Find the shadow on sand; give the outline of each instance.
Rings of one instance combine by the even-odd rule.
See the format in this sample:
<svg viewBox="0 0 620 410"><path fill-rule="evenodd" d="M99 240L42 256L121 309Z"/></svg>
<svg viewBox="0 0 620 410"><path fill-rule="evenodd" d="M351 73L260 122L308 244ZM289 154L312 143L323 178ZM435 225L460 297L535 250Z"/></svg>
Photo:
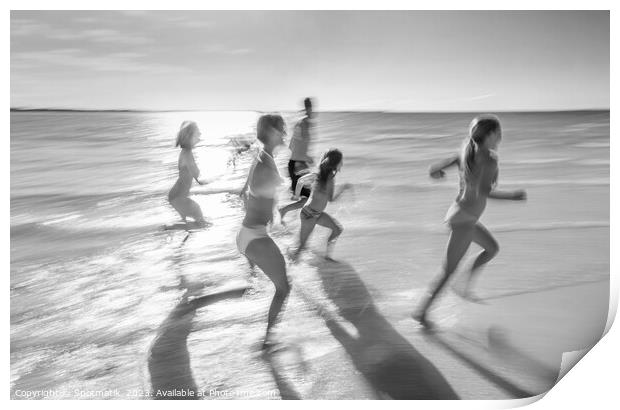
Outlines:
<svg viewBox="0 0 620 410"><path fill-rule="evenodd" d="M356 367L380 394L393 399L410 399L414 400L435 399L458 399L459 397L436 367L422 355L402 336L391 325L377 310L367 288L351 265L340 261L330 261L318 264L318 271L327 295L339 309L340 315L356 327L359 337L354 337L334 319L326 318L326 324L335 338L343 345Z"/></svg>
<svg viewBox="0 0 620 410"><path fill-rule="evenodd" d="M437 333L427 333L430 340L437 344L462 362L476 372L482 377L493 384L497 387L515 398L525 398L532 397L541 393L536 393L523 389L506 378L501 376L492 370L481 364L470 356L459 349L446 338ZM547 379L554 377L554 373L558 373L547 369L545 366L524 354L521 354L520 360L530 365L534 369L541 373ZM517 350L512 350L512 355L520 354Z"/></svg>
<svg viewBox="0 0 620 410"><path fill-rule="evenodd" d="M191 330L192 321L198 308L226 299L241 297L246 290L245 286L210 294L188 301L185 295L158 328L157 335L150 349L148 361L148 367L151 381L152 397L156 399L198 399L198 389L192 374L189 353L187 347L187 338Z"/></svg>

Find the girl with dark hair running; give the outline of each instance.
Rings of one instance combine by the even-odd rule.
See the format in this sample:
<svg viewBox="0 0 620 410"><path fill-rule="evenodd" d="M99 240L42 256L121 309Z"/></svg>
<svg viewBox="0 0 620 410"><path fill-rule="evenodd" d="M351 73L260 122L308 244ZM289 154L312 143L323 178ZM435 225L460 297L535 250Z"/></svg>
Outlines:
<svg viewBox="0 0 620 410"><path fill-rule="evenodd" d="M336 239L340 236L343 231L343 227L331 216L324 211L328 203L335 200L347 189L351 188L352 184L343 184L337 193L335 191L335 176L340 170L343 164L343 155L338 149L331 149L323 155L320 163L318 172L309 176L305 176L303 181L300 179L297 183L297 192L301 186L308 183L310 177L315 179L312 185L311 195L306 204L302 209L300 215L301 222L299 246L291 255L292 261L297 261L299 255L304 248L308 238L316 224L329 228L332 231L328 239L326 259L331 259L331 252Z"/></svg>
<svg viewBox="0 0 620 410"><path fill-rule="evenodd" d="M426 317L429 309L443 288L465 254L471 242L475 242L483 248L476 258L468 274L462 296L473 300L469 289L480 268L494 257L500 248L491 233L478 221L486 207L487 198L515 200L526 200L525 190L507 191L495 190L498 174L498 161L496 151L502 137L500 121L496 116L487 114L476 117L471 122L469 135L460 154L433 165L429 169L430 177L441 178L445 176L444 169L454 165L458 166L460 173L459 192L455 201L447 212L446 220L451 229L442 274L418 310L411 316L427 328L432 327Z"/></svg>
<svg viewBox="0 0 620 410"><path fill-rule="evenodd" d="M269 310L266 333L262 349L268 348L272 343L270 338L272 329L290 291L290 287L286 272L286 266L285 261L279 249L267 232L267 224L272 221L274 208L276 189L283 181L279 174L273 156L274 149L284 143L285 125L283 118L278 115L264 115L259 118L257 126L257 139L262 143L263 147L251 168L245 184L240 194L244 200L246 212L241 229L236 238L238 250L247 257L251 265L256 265L268 276L275 286L275 293Z"/></svg>

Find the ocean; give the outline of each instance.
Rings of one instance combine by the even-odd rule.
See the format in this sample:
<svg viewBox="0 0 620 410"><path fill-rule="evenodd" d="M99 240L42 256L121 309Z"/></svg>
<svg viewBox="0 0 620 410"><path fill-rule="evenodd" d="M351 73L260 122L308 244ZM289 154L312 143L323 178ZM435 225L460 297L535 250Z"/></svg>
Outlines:
<svg viewBox="0 0 620 410"><path fill-rule="evenodd" d="M335 183L351 182L355 187L326 208L345 228L333 254L340 268L325 268L320 260L328 232L317 226L301 263L288 267L293 289L275 334L286 346L296 346L280 362L266 361L257 348L263 336L273 286L261 272L252 272L234 242L244 211L237 193L244 183L257 146L239 153L238 146L254 141L257 112L11 112L11 157L10 250L11 398L25 398L23 391L54 391L61 398L93 398L96 392L114 391L112 398L145 398L157 387L162 390L192 386L194 391L221 392L203 398L374 398L380 387L364 370L363 362L326 322L325 315L334 315L364 349L364 326L348 315L347 306L373 306L373 316L436 366L462 398L511 398L510 389L495 386L451 356L445 355L417 330L409 314L440 270L449 233L442 220L457 191L457 171L450 168L442 181L428 178L428 165L459 150L473 113L319 113L312 151L315 158L331 147L342 150L345 164ZM500 253L482 272L475 291L492 306L517 306L505 315L480 307L470 307L448 291L431 314L444 331L468 335L470 342L451 338L452 347L470 343L471 357L487 356L477 346L488 342L488 322L520 330L522 348L543 361L541 352L559 343L551 335L572 335L559 328L563 320L586 323L567 311L567 302L552 296L501 305L506 298L532 295L596 283L609 284L610 136L609 111L500 113L504 136L499 149L499 188L527 190L528 201L490 201L481 220L500 242ZM166 198L176 179L178 151L174 146L175 133L183 120L196 120L203 136L194 153L203 178L215 180L205 186L194 185L192 192L211 227L191 233L161 229L179 220ZM184 301L236 285L251 288L245 295L186 310ZM295 245L299 224L297 213L288 214L285 227L276 222L270 230L282 252ZM290 201L286 146L274 154L285 181L279 191L279 204ZM534 393L543 388L523 371L517 381ZM609 296L602 292L580 302L590 306ZM485 366L513 374L490 356ZM300 114L284 113L290 131ZM553 311L544 326L533 321Z"/></svg>

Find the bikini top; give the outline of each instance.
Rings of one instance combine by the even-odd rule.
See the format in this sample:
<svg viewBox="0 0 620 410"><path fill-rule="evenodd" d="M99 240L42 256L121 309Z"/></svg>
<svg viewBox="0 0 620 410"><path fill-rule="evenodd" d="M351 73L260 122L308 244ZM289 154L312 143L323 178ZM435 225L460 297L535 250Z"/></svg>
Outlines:
<svg viewBox="0 0 620 410"><path fill-rule="evenodd" d="M273 216L274 199L276 188L282 181L280 177L275 163L272 156L261 150L251 171L250 180L248 187L249 198L246 204L246 214L242 225L249 227L262 226L266 225L272 220ZM273 170L274 179L276 182L260 189L252 186L253 173L255 168L261 162Z"/></svg>
<svg viewBox="0 0 620 410"><path fill-rule="evenodd" d="M275 196L277 186L281 184L283 180L280 176L274 159L270 154L263 150L261 150L250 172L250 180L248 184L248 194L253 197L267 199L273 199ZM260 163L268 167L273 171L274 178L274 183L264 187L259 188L253 187L253 174L256 167Z"/></svg>

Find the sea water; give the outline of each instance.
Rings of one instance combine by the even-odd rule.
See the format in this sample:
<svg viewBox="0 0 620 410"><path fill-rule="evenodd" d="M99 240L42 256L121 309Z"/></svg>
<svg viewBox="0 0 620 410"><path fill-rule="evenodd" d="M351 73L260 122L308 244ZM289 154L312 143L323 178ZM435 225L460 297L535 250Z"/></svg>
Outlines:
<svg viewBox="0 0 620 410"><path fill-rule="evenodd" d="M92 398L93 392L109 391L111 398L140 398L148 395L156 379L165 382L182 376L203 391L216 391L212 398L235 398L217 391L236 391L248 398L277 398L279 383L256 347L263 337L273 286L259 270L252 271L234 242L244 213L238 196L256 152L255 127L259 112L114 113L106 112L11 112L11 395L17 399L25 391L62 391L66 398ZM443 181L428 178L428 165L459 151L473 114L349 113L319 113L311 152L316 161L328 148L338 148L344 153L344 165L335 183L349 182L355 186L325 210L345 227L333 257L347 264L385 319L397 326L409 326L409 313L440 271L449 232L442 220L457 192L457 171L449 168ZM527 190L527 202L490 201L481 220L499 241L500 252L484 271L475 289L481 297L493 298L609 279L609 111L541 113L500 113L504 135L499 150L499 188ZM337 369L347 356L333 356L342 346L329 332L317 306L335 307L328 294L331 282L318 279L316 260L323 254L328 231L317 226L301 263L288 269L293 289L276 333L286 344L299 346L305 361L316 361L330 354ZM167 201L167 192L176 180L179 149L174 147L175 133L183 120L196 120L203 136L194 153L203 178L214 182L192 188L192 198L199 203L211 227L197 232L163 231L162 226L180 220ZM318 390L299 368L290 371L307 398L364 398L364 391L343 381L328 368L320 378L336 380ZM184 301L231 285L251 288L243 297L222 301L182 315L175 314ZM295 211L269 229L282 252L295 245L300 222ZM151 352L157 339L180 331L170 323L186 326L186 337L171 337L170 351L186 353L157 363ZM274 156L285 181L277 194L281 205L291 200L286 169L289 153L285 145ZM448 297L434 313L445 328L455 325L459 305ZM287 112L284 116L290 131L300 114ZM438 358L447 377L452 366Z"/></svg>

